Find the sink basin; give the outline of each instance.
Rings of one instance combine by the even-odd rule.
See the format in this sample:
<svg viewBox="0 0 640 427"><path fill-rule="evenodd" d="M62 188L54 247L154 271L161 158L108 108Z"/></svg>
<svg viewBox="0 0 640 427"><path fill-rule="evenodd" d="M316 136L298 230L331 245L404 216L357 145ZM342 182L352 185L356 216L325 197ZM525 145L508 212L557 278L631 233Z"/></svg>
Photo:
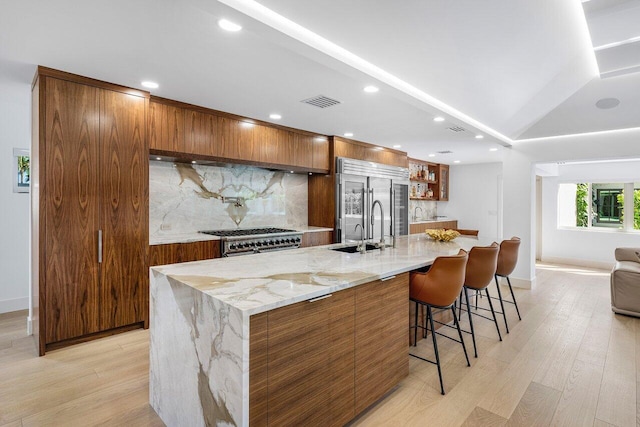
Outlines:
<svg viewBox="0 0 640 427"><path fill-rule="evenodd" d="M332 248L332 250L337 251L348 253L356 253L359 251L357 250L358 246L356 245L354 246L349 246L336 248ZM374 250L379 250L379 248L372 244L366 244L366 249L367 251Z"/></svg>

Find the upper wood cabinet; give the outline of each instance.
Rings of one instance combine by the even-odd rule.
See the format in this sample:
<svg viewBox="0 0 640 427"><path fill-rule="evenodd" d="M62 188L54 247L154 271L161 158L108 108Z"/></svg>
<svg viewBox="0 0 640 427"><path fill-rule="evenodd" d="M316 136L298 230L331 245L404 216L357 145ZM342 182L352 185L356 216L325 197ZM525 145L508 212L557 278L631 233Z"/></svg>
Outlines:
<svg viewBox="0 0 640 427"><path fill-rule="evenodd" d="M151 102L149 128L151 153L187 160L197 159L214 162L233 162L278 169L326 173L329 169L329 145L326 137L302 131L274 126L225 113L154 97Z"/></svg>
<svg viewBox="0 0 640 427"><path fill-rule="evenodd" d="M449 165L440 164L439 167L439 201L448 201L449 197L449 185L450 181L449 170Z"/></svg>
<svg viewBox="0 0 640 427"><path fill-rule="evenodd" d="M334 158L339 157L343 157L374 162L384 164L402 167L408 167L407 153L396 150L382 147L358 141L345 139L337 136L332 136Z"/></svg>
<svg viewBox="0 0 640 427"><path fill-rule="evenodd" d="M148 167L147 116L148 94L40 67L34 87L34 123L38 123L33 142L33 162L32 213L39 244L34 246L32 295L39 300L34 304L40 355L48 348L120 327L143 326L148 320Z"/></svg>

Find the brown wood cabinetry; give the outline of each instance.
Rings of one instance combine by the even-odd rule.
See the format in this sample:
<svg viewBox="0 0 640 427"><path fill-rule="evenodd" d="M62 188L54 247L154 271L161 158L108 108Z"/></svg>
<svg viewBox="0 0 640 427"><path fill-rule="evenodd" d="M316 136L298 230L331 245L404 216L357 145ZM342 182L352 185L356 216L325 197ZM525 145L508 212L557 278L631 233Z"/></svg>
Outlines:
<svg viewBox="0 0 640 427"><path fill-rule="evenodd" d="M280 308L251 317L250 328L249 394L250 398L249 416L251 425L344 425L399 383L409 372L407 347L409 274L404 273L388 280L379 280L334 293L329 297L322 297Z"/></svg>
<svg viewBox="0 0 640 427"><path fill-rule="evenodd" d="M169 244L153 245L149 247L149 262L150 266L162 265L203 260L217 258L221 257L220 250L220 240L205 241L182 243L173 243Z"/></svg>
<svg viewBox="0 0 640 427"><path fill-rule="evenodd" d="M416 223L410 224L410 234L417 234L424 233L425 230L430 229L456 229L458 228L457 224L457 220L453 220L449 221L436 221L425 223Z"/></svg>
<svg viewBox="0 0 640 427"><path fill-rule="evenodd" d="M379 280L356 287L355 366L355 411L357 415L398 384L409 372L407 348L407 334L409 323L407 314L409 310L409 272L386 280Z"/></svg>
<svg viewBox="0 0 640 427"><path fill-rule="evenodd" d="M32 205L34 220L39 226L33 230L40 235L33 259L33 294L39 301L33 306L37 308L39 353L44 354L45 349L118 328L144 325L148 318L148 262L147 257L148 235L148 146L146 131L146 118L148 94L40 67L34 87L34 101L37 97L38 134L33 143L35 176Z"/></svg>
<svg viewBox="0 0 640 427"><path fill-rule="evenodd" d="M341 426L354 417L354 289L335 292L331 297L314 299L268 312L268 336L267 340L268 364L267 397L268 401L268 425L306 425Z"/></svg>
<svg viewBox="0 0 640 427"><path fill-rule="evenodd" d="M449 197L449 165L439 164L439 189L440 189L438 197L440 201L448 201Z"/></svg>
<svg viewBox="0 0 640 427"><path fill-rule="evenodd" d="M202 163L233 162L278 169L327 173L329 169L329 144L325 136L269 124L218 111L160 98L151 98L151 118L149 124L149 130L151 138L151 153L179 160L188 160L199 159Z"/></svg>
<svg viewBox="0 0 640 427"><path fill-rule="evenodd" d="M333 243L333 231L318 231L316 232L307 232L303 234L301 243L301 247L306 247L326 245Z"/></svg>

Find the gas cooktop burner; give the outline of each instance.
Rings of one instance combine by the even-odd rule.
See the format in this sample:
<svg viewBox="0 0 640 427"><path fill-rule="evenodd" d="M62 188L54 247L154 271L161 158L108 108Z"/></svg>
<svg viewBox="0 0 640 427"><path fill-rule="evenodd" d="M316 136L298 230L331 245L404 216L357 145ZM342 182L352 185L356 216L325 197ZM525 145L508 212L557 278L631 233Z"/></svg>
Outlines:
<svg viewBox="0 0 640 427"><path fill-rule="evenodd" d="M257 235L295 232L295 230L286 229L270 227L264 228L241 229L221 230L215 230L199 231L202 233L222 237L244 236Z"/></svg>
<svg viewBox="0 0 640 427"><path fill-rule="evenodd" d="M287 229L271 227L263 227L265 228L199 231L202 233L219 237L221 242L221 253L223 257L254 253L296 248L300 247L303 233L298 231Z"/></svg>

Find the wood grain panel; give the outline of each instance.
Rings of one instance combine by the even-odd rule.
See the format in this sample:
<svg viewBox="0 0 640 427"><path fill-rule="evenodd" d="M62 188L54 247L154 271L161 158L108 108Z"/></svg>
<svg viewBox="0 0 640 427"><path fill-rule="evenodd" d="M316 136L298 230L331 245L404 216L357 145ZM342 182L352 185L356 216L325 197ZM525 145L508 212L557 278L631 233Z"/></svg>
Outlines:
<svg viewBox="0 0 640 427"><path fill-rule="evenodd" d="M427 229L439 229L443 228L450 229L458 229L457 223L458 224L457 220L453 220L451 221L437 221L426 223L418 223L410 224L410 234L418 234L423 233Z"/></svg>
<svg viewBox="0 0 640 427"><path fill-rule="evenodd" d="M270 425L343 425L354 417L354 293L353 288L334 293L331 297L313 302L307 301L277 309L269 312L268 359L268 408Z"/></svg>
<svg viewBox="0 0 640 427"><path fill-rule="evenodd" d="M313 152L312 165L313 169L329 172L331 160L329 150L329 141L327 137L318 136L313 138Z"/></svg>
<svg viewBox="0 0 640 427"><path fill-rule="evenodd" d="M403 273L392 279L374 282L356 287L355 368L355 412L360 413L394 387L409 373L409 359L407 345L409 290L409 273Z"/></svg>
<svg viewBox="0 0 640 427"><path fill-rule="evenodd" d="M439 185L440 190L437 195L438 200L443 201L448 201L449 197L450 174L449 173L449 165L444 165L440 164L438 169L438 173Z"/></svg>
<svg viewBox="0 0 640 427"><path fill-rule="evenodd" d="M332 136L331 140L335 157L344 157L375 162L390 165L404 167L408 167L408 158L406 153L401 151L385 148L383 149L379 146L359 141L351 140L347 140L336 136Z"/></svg>
<svg viewBox="0 0 640 427"><path fill-rule="evenodd" d="M171 244L153 245L149 247L149 260L150 266L162 265L202 260L211 259L220 257L220 241L202 241L200 242L178 243Z"/></svg>
<svg viewBox="0 0 640 427"><path fill-rule="evenodd" d="M308 247L326 245L333 243L333 231L323 231L321 232L308 232L303 234L301 243L301 247Z"/></svg>
<svg viewBox="0 0 640 427"><path fill-rule="evenodd" d="M293 145L294 151L294 165L309 169L314 169L313 160L315 141L315 137L308 135L295 133L293 136L294 141Z"/></svg>
<svg viewBox="0 0 640 427"><path fill-rule="evenodd" d="M46 271L45 258L46 248L45 228L43 223L41 228L40 216L44 216L46 212L46 200L44 196L46 189L45 180L40 178L46 170L44 160L46 155L45 132L46 124L45 115L40 113L41 98L44 103L45 85L45 77L41 78L36 74L32 91L32 145L30 161L31 173L31 231L31 278L32 329L34 341L39 356L44 355L46 344L46 328L44 308L46 307L45 293ZM42 192L43 198L39 197Z"/></svg>
<svg viewBox="0 0 640 427"><path fill-rule="evenodd" d="M335 177L333 174L329 175L321 175L315 174L308 177L308 224L311 226L334 228L335 224Z"/></svg>
<svg viewBox="0 0 640 427"><path fill-rule="evenodd" d="M221 135L217 134L218 128L217 117L213 115L191 110L185 110L185 152L193 154L207 156L221 156L219 145L215 143L221 139Z"/></svg>
<svg viewBox="0 0 640 427"><path fill-rule="evenodd" d="M150 149L155 149L172 152L180 153L185 151L185 145L184 138L185 134L184 123L184 110L180 108L173 106L154 102L150 102L149 121L149 141Z"/></svg>
<svg viewBox="0 0 640 427"><path fill-rule="evenodd" d="M145 132L147 99L111 91L101 91L100 125L101 159L102 173L100 189L103 236L103 262L101 266L100 294L101 300L100 329L108 329L148 320L148 262L147 257L148 241L148 147Z"/></svg>
<svg viewBox="0 0 640 427"><path fill-rule="evenodd" d="M264 426L268 425L268 312L263 313L251 316L250 320L249 361L249 424L252 426Z"/></svg>
<svg viewBox="0 0 640 427"><path fill-rule="evenodd" d="M45 104L45 138L44 159L46 175L41 176L48 193L42 195L45 213L40 213L46 220L44 257L45 261L44 302L46 321L45 342L49 343L99 331L97 312L99 308L97 248L97 233L99 226L99 203L95 192L99 179L97 166L99 153L98 147L99 129L98 115L99 107L98 89L52 78L46 78L47 94Z"/></svg>

